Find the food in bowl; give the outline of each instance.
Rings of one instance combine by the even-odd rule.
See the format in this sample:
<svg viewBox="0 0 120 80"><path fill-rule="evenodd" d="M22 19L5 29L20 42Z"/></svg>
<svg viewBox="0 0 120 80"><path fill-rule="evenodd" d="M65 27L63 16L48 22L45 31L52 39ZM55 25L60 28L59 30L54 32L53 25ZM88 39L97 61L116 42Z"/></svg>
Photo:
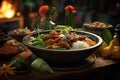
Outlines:
<svg viewBox="0 0 120 80"><path fill-rule="evenodd" d="M39 42L36 42L36 44L39 44L39 45L35 45L35 43L33 46L32 42L36 40L36 37L42 34L43 34L42 36L46 34L46 35L53 34L53 33L50 32L55 32L54 34L59 34L57 33L61 34L61 32L59 31L56 32L56 31L47 30L47 31L45 30L43 31L42 31L38 33L32 33L28 35L27 35L23 38L23 42L33 53L34 54L38 57L42 58L43 59L51 66L59 66L63 65L70 66L76 65L80 63L82 63L80 62L87 59L85 58L88 58L91 54L95 52L98 47L102 44L102 38L95 34L89 32L83 31L70 31L71 35L73 34L74 36L76 33L76 37L74 37L78 39L78 36L83 36L81 40L84 40L85 37L87 37L87 39L92 39L89 41L93 40L91 41L95 42L95 44L90 46L86 48L72 49L72 47L64 48L59 47L54 49L45 48L45 46L47 45L43 44L46 45L42 47L40 45ZM63 37L61 38L66 40L66 38L64 38L64 33L63 35L59 35L59 37ZM69 37L70 40L75 39L70 37ZM41 37L40 39L39 37L38 40L42 41Z"/></svg>
<svg viewBox="0 0 120 80"><path fill-rule="evenodd" d="M90 23L84 23L84 26L91 28L98 28L102 29L105 28L109 28L113 26L110 24L105 23L97 21Z"/></svg>
<svg viewBox="0 0 120 80"><path fill-rule="evenodd" d="M17 41L21 42L24 36L31 33L31 31L26 27L27 28L20 29L20 28L13 30L7 33L12 37L12 38L17 40Z"/></svg>
<svg viewBox="0 0 120 80"><path fill-rule="evenodd" d="M31 36L30 38L30 42L28 43L34 46L43 48L48 49L78 49L87 48L96 44L96 42L85 35L81 35L76 33L77 32L72 32L64 33L61 31L51 30L53 31L51 31L48 33L44 34L40 34L36 36Z"/></svg>
<svg viewBox="0 0 120 80"><path fill-rule="evenodd" d="M19 28L12 31L12 34L19 34L23 35L26 34L30 34L31 31L27 28L27 27L23 29Z"/></svg>
<svg viewBox="0 0 120 80"><path fill-rule="evenodd" d="M105 29L109 29L109 30L113 28L111 24L103 23L104 22L94 21L96 22L88 23L84 23L84 27L83 27L85 30L86 31L94 33L102 37L103 35L103 30Z"/></svg>

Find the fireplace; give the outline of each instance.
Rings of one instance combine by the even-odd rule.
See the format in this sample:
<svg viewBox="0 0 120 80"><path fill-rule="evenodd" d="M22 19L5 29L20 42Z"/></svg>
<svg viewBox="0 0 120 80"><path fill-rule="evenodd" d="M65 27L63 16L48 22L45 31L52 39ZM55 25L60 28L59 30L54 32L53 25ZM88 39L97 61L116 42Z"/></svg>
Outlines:
<svg viewBox="0 0 120 80"><path fill-rule="evenodd" d="M22 0L2 0L0 3L0 29L4 32L6 33L11 30L18 28L23 28L24 26L24 18L21 13L20 8L20 6L22 2Z"/></svg>

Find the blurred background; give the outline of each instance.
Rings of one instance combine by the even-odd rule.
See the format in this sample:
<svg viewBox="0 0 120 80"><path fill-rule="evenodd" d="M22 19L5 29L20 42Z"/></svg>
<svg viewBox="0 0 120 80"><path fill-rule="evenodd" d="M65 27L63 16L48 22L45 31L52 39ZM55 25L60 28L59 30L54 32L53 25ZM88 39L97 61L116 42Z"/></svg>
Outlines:
<svg viewBox="0 0 120 80"><path fill-rule="evenodd" d="M52 20L57 24L64 24L65 16L64 7L67 5L73 5L77 11L77 14L76 12L75 17L76 27L80 27L82 26L84 22L91 22L98 21L112 24L113 26L113 27L120 23L120 0L0 0L0 29L7 33L10 30L18 28L22 28L27 27L31 29L32 26L40 19L38 11L40 6L47 4L47 5L54 6L57 8L57 12L55 16Z"/></svg>

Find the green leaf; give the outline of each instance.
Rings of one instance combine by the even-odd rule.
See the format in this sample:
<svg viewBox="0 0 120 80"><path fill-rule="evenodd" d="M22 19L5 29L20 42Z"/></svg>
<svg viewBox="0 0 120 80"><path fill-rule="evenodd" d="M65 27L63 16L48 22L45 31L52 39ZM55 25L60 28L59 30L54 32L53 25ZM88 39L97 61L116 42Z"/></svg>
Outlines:
<svg viewBox="0 0 120 80"><path fill-rule="evenodd" d="M103 39L108 45L110 42L113 38L111 33L109 29L103 29L102 34Z"/></svg>
<svg viewBox="0 0 120 80"><path fill-rule="evenodd" d="M42 72L47 72L54 73L54 72L50 66L48 65L46 61L45 62L42 58L38 58L36 59L31 63L31 67L35 70L39 72L39 71Z"/></svg>
<svg viewBox="0 0 120 80"><path fill-rule="evenodd" d="M25 58L20 57L16 57L15 59L11 61L12 66L16 67L17 71L18 70L26 69L28 67L24 59Z"/></svg>

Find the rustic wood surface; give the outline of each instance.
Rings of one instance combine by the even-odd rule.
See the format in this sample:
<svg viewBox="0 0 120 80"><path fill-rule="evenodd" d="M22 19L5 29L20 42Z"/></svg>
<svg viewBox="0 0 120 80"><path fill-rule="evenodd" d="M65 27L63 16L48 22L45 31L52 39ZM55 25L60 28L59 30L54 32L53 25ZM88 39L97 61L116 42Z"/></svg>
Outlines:
<svg viewBox="0 0 120 80"><path fill-rule="evenodd" d="M59 71L55 71L55 73L51 74L53 73L43 72L37 72L31 69L29 72L25 73L17 74L13 76L8 78L7 80L80 80L80 79L83 80L107 80L110 76L111 78L111 75L118 73L120 70L120 62L118 61L113 61L108 59L104 59L101 57L96 57L96 58L95 62L91 65L81 69L71 70ZM25 58L26 58L32 54L32 52L28 49L24 51L19 54L20 55L24 57ZM0 60L0 66L4 63L9 63L10 61L11 60L6 61L8 60ZM1 80L5 80L7 79L0 79Z"/></svg>

